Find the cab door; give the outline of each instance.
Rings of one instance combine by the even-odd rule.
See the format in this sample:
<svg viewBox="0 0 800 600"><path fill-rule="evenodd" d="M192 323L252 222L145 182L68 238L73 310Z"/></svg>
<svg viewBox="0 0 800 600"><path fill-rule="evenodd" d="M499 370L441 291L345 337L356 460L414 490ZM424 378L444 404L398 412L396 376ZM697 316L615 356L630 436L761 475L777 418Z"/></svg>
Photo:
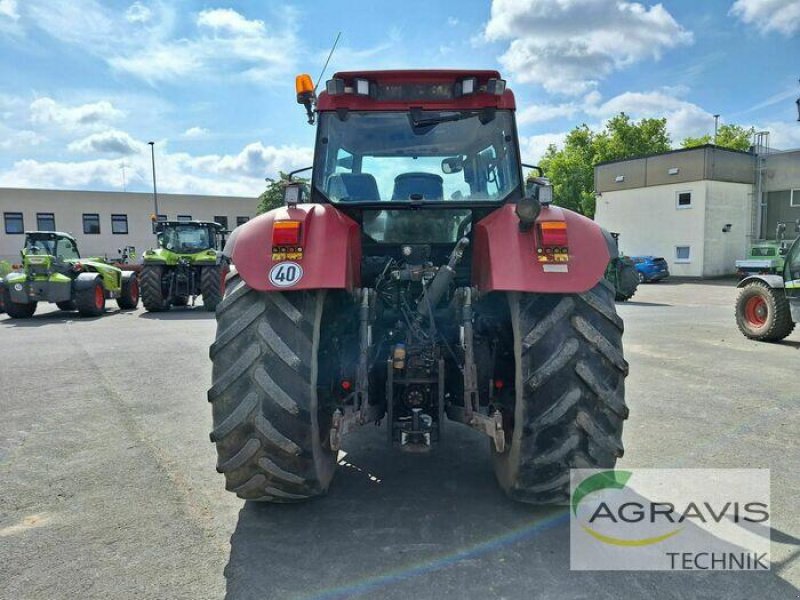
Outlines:
<svg viewBox="0 0 800 600"><path fill-rule="evenodd" d="M784 282L786 295L789 301L793 321L800 322L800 237L798 237L789 249L786 259L784 269Z"/></svg>

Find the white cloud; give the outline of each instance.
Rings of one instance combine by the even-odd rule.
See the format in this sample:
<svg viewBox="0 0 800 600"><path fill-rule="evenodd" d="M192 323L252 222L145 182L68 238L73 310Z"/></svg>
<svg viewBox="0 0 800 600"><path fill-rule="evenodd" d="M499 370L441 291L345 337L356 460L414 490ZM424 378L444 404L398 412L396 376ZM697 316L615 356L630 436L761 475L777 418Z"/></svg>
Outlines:
<svg viewBox="0 0 800 600"><path fill-rule="evenodd" d="M198 126L188 128L183 134L183 137L193 139L206 137L209 133L209 130Z"/></svg>
<svg viewBox="0 0 800 600"><path fill-rule="evenodd" d="M645 59L658 59L664 50L692 42L692 34L681 26L661 4L647 7L639 3L615 0L493 0L490 19L484 30L484 39L491 41L510 41L508 49L498 60L520 82L540 83L548 92L574 95L586 92L613 71Z"/></svg>
<svg viewBox="0 0 800 600"><path fill-rule="evenodd" d="M233 9L213 9L200 12L197 18L197 24L201 27L206 27L212 30L217 34L231 36L240 35L248 37L259 37L265 33L265 25L263 21L259 20L249 20Z"/></svg>
<svg viewBox="0 0 800 600"><path fill-rule="evenodd" d="M136 2L123 12L116 11L97 0L27 0L26 9L35 25L56 39L79 48L107 62L113 69L137 77L153 84L178 79L228 79L257 80L249 75L254 69L266 75L257 79L259 83L273 84L279 76L292 71L301 44L296 35L297 15L294 9L286 7L275 13L271 22L250 19L231 9L202 10L190 23L178 23L179 13L174 3L154 2L147 4Z"/></svg>
<svg viewBox="0 0 800 600"><path fill-rule="evenodd" d="M527 137L521 136L519 142L522 162L529 164L538 164L549 145L553 144L560 148L563 144L568 132L561 132L557 133L548 133L535 135Z"/></svg>
<svg viewBox="0 0 800 600"><path fill-rule="evenodd" d="M176 153L169 152L167 145L163 142L156 145L156 161L159 189L165 192L257 196L265 187L264 176L277 176L279 170L287 171L309 165L312 160L312 149L298 146L265 146L260 142L251 143L235 154L197 156L182 152ZM90 189L121 189L120 158L100 158L81 161L41 161L29 159L17 161L9 168L0 172L0 186L19 187ZM145 151L128 155L125 159L128 170L128 189L148 190L151 183L150 153Z"/></svg>
<svg viewBox="0 0 800 600"><path fill-rule="evenodd" d="M125 15L126 20L131 23L139 23L141 24L149 22L152 18L152 10L148 7L140 2L135 2L126 10Z"/></svg>
<svg viewBox="0 0 800 600"><path fill-rule="evenodd" d="M456 26L461 22L458 18L453 16L449 16L447 19L447 24L452 27Z"/></svg>
<svg viewBox="0 0 800 600"><path fill-rule="evenodd" d="M580 111L580 107L576 104L572 103L565 103L556 105L530 105L523 109L517 112L517 122L522 125L543 122L559 118L570 118Z"/></svg>
<svg viewBox="0 0 800 600"><path fill-rule="evenodd" d="M116 108L109 101L101 101L74 106L65 106L48 97L42 97L33 101L30 106L30 119L33 124L44 126L56 125L67 131L101 127L124 116L124 112Z"/></svg>
<svg viewBox="0 0 800 600"><path fill-rule="evenodd" d="M17 4L17 0L0 0L0 17L4 17L16 21L19 19L19 16Z"/></svg>
<svg viewBox="0 0 800 600"><path fill-rule="evenodd" d="M0 149L13 149L18 152L21 148L36 146L40 145L48 139L44 136L32 130L6 131L5 128L0 128Z"/></svg>
<svg viewBox="0 0 800 600"><path fill-rule="evenodd" d="M678 145L685 137L702 135L713 131L713 115L698 105L661 91L651 91L649 92L626 92L610 99L602 104L595 104L586 106L583 111L587 114L604 120L623 112L635 119L648 118L667 118L667 129L674 143Z"/></svg>
<svg viewBox="0 0 800 600"><path fill-rule="evenodd" d="M740 19L743 23L756 26L761 33L765 34L774 31L789 36L800 30L800 0L736 0L730 10L730 14Z"/></svg>
<svg viewBox="0 0 800 600"><path fill-rule="evenodd" d="M73 142L68 145L68 150L73 152L86 153L129 155L139 153L144 147L142 143L135 140L127 133L119 130L108 130L106 131L92 134L79 140Z"/></svg>
<svg viewBox="0 0 800 600"><path fill-rule="evenodd" d="M777 121L770 121L757 128L759 130L766 130L770 132L770 147L774 149L785 150L800 149L800 127L798 127L796 121L781 122Z"/></svg>

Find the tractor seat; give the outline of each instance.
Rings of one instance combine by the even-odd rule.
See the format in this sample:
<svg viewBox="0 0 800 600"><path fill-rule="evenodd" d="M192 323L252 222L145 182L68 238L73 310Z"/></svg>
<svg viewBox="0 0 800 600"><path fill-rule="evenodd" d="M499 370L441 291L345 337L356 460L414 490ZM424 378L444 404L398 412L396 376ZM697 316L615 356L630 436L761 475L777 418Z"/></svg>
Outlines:
<svg viewBox="0 0 800 600"><path fill-rule="evenodd" d="M335 201L348 201L352 202L365 201L379 201L380 197L378 188L374 175L363 173L358 174L354 173L340 173L329 176L328 180L328 196Z"/></svg>
<svg viewBox="0 0 800 600"><path fill-rule="evenodd" d="M444 196L443 187L443 180L441 176L432 173L420 172L412 172L398 175L395 179L392 200L409 200L412 194L421 195L424 200L443 200Z"/></svg>

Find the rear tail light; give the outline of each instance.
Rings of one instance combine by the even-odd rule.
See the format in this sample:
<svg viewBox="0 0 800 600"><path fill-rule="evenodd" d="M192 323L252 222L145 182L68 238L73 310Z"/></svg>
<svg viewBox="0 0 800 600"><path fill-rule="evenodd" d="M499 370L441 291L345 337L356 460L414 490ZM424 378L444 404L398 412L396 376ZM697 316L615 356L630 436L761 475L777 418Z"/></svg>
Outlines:
<svg viewBox="0 0 800 600"><path fill-rule="evenodd" d="M538 245L537 249L538 259L541 263L558 262L563 263L568 262L569 258L567 227L566 222L541 222L538 226Z"/></svg>
<svg viewBox="0 0 800 600"><path fill-rule="evenodd" d="M272 243L273 247L297 247L300 243L301 221L276 221L273 225Z"/></svg>

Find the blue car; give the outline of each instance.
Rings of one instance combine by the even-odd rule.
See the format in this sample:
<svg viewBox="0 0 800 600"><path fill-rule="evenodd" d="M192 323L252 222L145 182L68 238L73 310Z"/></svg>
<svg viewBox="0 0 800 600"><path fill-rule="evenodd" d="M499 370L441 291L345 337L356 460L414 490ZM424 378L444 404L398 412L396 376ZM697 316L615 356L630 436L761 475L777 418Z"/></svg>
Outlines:
<svg viewBox="0 0 800 600"><path fill-rule="evenodd" d="M654 282L666 279L669 275L668 265L665 259L660 257L646 256L636 256L631 258L638 273L639 281L643 283L648 282Z"/></svg>

